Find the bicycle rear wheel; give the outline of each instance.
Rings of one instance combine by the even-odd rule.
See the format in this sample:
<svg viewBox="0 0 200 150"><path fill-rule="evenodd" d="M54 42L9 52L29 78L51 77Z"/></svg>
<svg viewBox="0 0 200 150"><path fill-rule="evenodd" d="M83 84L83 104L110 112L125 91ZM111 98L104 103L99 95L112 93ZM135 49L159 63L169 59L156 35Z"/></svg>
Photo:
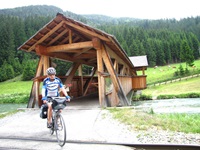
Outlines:
<svg viewBox="0 0 200 150"><path fill-rule="evenodd" d="M54 131L54 120L52 118L52 127L48 130L50 130L50 134L53 135Z"/></svg>
<svg viewBox="0 0 200 150"><path fill-rule="evenodd" d="M56 116L54 124L55 125L55 129L57 140L60 146L64 146L66 141L66 128L64 120L61 114L60 114Z"/></svg>

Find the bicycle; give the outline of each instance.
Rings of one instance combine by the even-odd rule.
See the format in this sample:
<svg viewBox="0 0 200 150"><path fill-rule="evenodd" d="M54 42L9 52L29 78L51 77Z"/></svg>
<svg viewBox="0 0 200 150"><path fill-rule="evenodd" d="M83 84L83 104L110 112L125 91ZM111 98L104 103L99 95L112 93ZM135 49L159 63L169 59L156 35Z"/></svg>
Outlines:
<svg viewBox="0 0 200 150"><path fill-rule="evenodd" d="M52 136L55 130L56 134L56 135L58 143L61 147L65 145L66 141L66 129L65 122L61 114L61 112L66 106L66 104L67 102L65 97L51 97L50 99L49 97L49 102L52 103L52 110L53 108L52 117L52 127L50 129L50 133Z"/></svg>

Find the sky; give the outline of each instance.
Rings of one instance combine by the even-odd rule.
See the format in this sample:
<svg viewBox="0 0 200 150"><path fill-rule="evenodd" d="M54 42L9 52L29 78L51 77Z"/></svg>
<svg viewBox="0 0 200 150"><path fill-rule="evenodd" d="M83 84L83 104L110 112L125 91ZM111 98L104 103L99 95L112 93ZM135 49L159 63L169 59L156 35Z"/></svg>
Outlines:
<svg viewBox="0 0 200 150"><path fill-rule="evenodd" d="M24 6L35 5L52 5L56 6L60 8L64 11L70 11L77 14L99 14L108 16L113 17L127 17L143 19L170 19L174 18L178 20L183 18L200 16L200 0L0 0L0 9L20 7Z"/></svg>

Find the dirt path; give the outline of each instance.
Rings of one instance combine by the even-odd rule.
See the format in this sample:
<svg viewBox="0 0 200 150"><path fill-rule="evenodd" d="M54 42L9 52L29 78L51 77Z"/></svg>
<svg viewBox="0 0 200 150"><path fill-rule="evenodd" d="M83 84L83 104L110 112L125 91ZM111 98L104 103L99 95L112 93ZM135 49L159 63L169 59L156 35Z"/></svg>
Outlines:
<svg viewBox="0 0 200 150"><path fill-rule="evenodd" d="M80 144L76 142L109 142L113 143L117 142L124 143L137 143L135 135L128 131L128 130L125 126L121 125L116 121L110 118L109 114L106 110L102 110L97 108L93 109L72 109L66 108L63 113L67 128L67 138L68 142L72 142L66 144L63 149L82 149L106 149L131 149L133 148L123 146L111 145L105 145L91 144L93 145ZM20 112L14 115L1 119L0 120L0 149L62 149L58 145L56 141L56 135L50 136L49 131L46 127L46 119L41 119L39 116L39 110L27 110L24 112Z"/></svg>

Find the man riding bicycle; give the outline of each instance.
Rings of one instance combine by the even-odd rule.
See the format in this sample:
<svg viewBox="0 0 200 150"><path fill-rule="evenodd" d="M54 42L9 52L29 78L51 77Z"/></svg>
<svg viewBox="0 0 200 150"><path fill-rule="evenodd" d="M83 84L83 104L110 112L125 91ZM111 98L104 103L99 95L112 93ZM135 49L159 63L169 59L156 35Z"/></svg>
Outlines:
<svg viewBox="0 0 200 150"><path fill-rule="evenodd" d="M52 124L52 104L48 102L48 97L58 97L59 95L59 90L60 88L62 92L65 96L67 101L70 101L70 95L69 97L63 85L61 80L59 79L61 78L56 77L56 72L55 68L51 67L47 69L46 72L48 76L43 80L42 93L42 99L43 103L48 105L47 120L47 128L51 128Z"/></svg>

